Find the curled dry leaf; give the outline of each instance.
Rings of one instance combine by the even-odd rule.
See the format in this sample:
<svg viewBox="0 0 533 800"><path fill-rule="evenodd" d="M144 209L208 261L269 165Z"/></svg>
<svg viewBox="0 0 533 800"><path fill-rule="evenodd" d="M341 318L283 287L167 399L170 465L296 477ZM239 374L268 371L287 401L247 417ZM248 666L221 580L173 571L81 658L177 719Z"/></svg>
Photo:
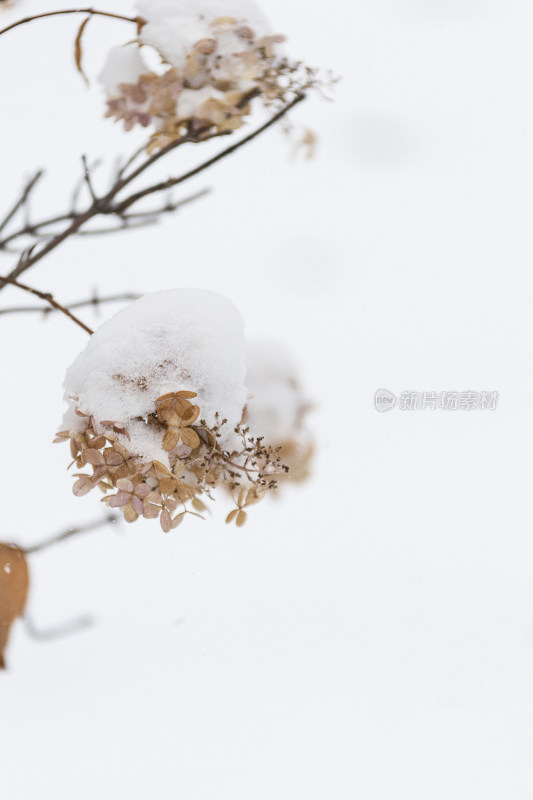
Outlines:
<svg viewBox="0 0 533 800"><path fill-rule="evenodd" d="M83 54L82 45L82 38L86 27L91 17L90 15L83 20L78 30L75 41L75 60L76 68L82 76L86 84L89 85L89 81L82 67L82 58Z"/></svg>
<svg viewBox="0 0 533 800"><path fill-rule="evenodd" d="M0 668L5 668L4 655L11 627L16 618L23 615L26 604L29 586L29 572L27 562L23 551L14 545L0 544Z"/></svg>

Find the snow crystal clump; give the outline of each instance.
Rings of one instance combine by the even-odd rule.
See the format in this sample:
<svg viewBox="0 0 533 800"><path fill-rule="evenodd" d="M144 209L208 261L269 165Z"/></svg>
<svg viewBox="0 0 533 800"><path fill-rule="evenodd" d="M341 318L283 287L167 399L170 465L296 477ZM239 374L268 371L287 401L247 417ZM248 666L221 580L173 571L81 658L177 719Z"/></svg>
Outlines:
<svg viewBox="0 0 533 800"><path fill-rule="evenodd" d="M147 22L141 33L141 42L152 46L161 53L170 64L180 70L184 68L188 56L197 42L211 40L213 36L213 23L217 20L231 20L239 26L246 26L259 39L271 33L269 24L261 9L251 0L141 0L138 4L139 13ZM219 45L218 54L223 56L241 52L243 48L243 40L234 27L230 27Z"/></svg>
<svg viewBox="0 0 533 800"><path fill-rule="evenodd" d="M120 84L136 84L140 76L149 70L148 69L140 53L139 47L137 43L131 43L126 45L113 47L109 52L104 66L99 75L99 80L107 94L111 97L120 94Z"/></svg>
<svg viewBox="0 0 533 800"><path fill-rule="evenodd" d="M167 393L187 391L196 393L195 404L199 405L201 417L208 426L215 426L217 413L228 420L222 431L221 445L230 447L234 428L239 424L247 395L245 384L244 325L241 315L229 300L214 292L191 289L177 289L146 295L121 311L98 329L67 371L64 386L66 399L69 405L62 426L69 430L83 430L86 423L81 414L93 417L96 423L113 422L116 430L124 429L128 435L119 438L132 454L148 460L155 459L168 464L167 454L161 447L160 438L154 437L151 426L146 424L147 417L154 412L159 398Z"/></svg>
<svg viewBox="0 0 533 800"><path fill-rule="evenodd" d="M297 368L284 347L276 342L266 341L256 341L249 344L247 350L247 370L246 383L250 393L246 407L244 423L249 429L252 436L262 436L268 446L278 448L282 463L289 467L288 478L294 481L301 481L308 477L310 464L314 448L311 436L305 426L305 418L310 406L304 394L299 381Z"/></svg>

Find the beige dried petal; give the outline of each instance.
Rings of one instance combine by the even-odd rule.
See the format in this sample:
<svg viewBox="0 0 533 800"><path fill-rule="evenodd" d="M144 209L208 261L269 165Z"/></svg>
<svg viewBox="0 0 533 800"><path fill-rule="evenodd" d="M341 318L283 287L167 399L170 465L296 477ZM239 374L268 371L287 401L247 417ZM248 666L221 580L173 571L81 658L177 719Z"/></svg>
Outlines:
<svg viewBox="0 0 533 800"><path fill-rule="evenodd" d="M179 441L180 435L179 431L174 429L170 429L164 436L162 445L164 450L168 452L172 451Z"/></svg>
<svg viewBox="0 0 533 800"><path fill-rule="evenodd" d="M159 409L157 413L157 416L160 421L169 425L178 427L181 423L181 418L174 409L166 406Z"/></svg>
<svg viewBox="0 0 533 800"><path fill-rule="evenodd" d="M105 464L103 455L99 451L92 448L88 448L83 451L83 458L85 462L96 466L100 466Z"/></svg>
<svg viewBox="0 0 533 800"><path fill-rule="evenodd" d="M144 510L144 506L143 502L139 496L133 495L131 501L133 509L139 516L143 514Z"/></svg>
<svg viewBox="0 0 533 800"><path fill-rule="evenodd" d="M152 463L156 474L158 478L166 476L170 476L171 474L170 470L163 464L157 460L153 460Z"/></svg>
<svg viewBox="0 0 533 800"><path fill-rule="evenodd" d="M138 519L138 515L131 504L123 509L124 518L126 522L130 523L134 522Z"/></svg>
<svg viewBox="0 0 533 800"><path fill-rule="evenodd" d="M226 524L230 524L235 518L239 512L239 509L234 509L227 515L226 520Z"/></svg>
<svg viewBox="0 0 533 800"><path fill-rule="evenodd" d="M134 488L133 484L130 479L124 478L119 478L116 483L117 487L122 491L132 493Z"/></svg>
<svg viewBox="0 0 533 800"><path fill-rule="evenodd" d="M178 488L178 483L175 478L170 477L161 479L159 486L160 492L163 494L171 494Z"/></svg>
<svg viewBox="0 0 533 800"><path fill-rule="evenodd" d="M199 406L191 406L183 412L182 417L182 421L185 425L189 426L193 424L198 418L200 414L200 410Z"/></svg>
<svg viewBox="0 0 533 800"><path fill-rule="evenodd" d="M131 493L124 491L120 491L115 495L110 498L109 505L114 508L118 508L123 507L129 504L132 497Z"/></svg>
<svg viewBox="0 0 533 800"><path fill-rule="evenodd" d="M109 449L104 452L105 463L110 466L120 466L124 460L122 456L113 449Z"/></svg>
<svg viewBox="0 0 533 800"><path fill-rule="evenodd" d="M123 445L118 442L114 442L113 445L113 449L126 460L130 457L130 453L129 452Z"/></svg>
<svg viewBox="0 0 533 800"><path fill-rule="evenodd" d="M174 519L172 523L172 528L175 529L184 521L186 515L185 512L180 513L182 514L177 515Z"/></svg>
<svg viewBox="0 0 533 800"><path fill-rule="evenodd" d="M184 444L192 449L194 449L200 445L200 440L196 432L190 428L184 428L181 432L181 438Z"/></svg>
<svg viewBox="0 0 533 800"><path fill-rule="evenodd" d="M246 522L247 516L246 512L241 509L238 513L237 516L236 521L236 525L239 527L243 526Z"/></svg>
<svg viewBox="0 0 533 800"><path fill-rule="evenodd" d="M72 488L73 494L78 497L86 495L93 487L93 482L88 476L84 476L79 478L74 484Z"/></svg>
<svg viewBox="0 0 533 800"><path fill-rule="evenodd" d="M169 512L165 508L161 514L160 521L161 527L164 532L167 533L172 529L172 520Z"/></svg>
<svg viewBox="0 0 533 800"><path fill-rule="evenodd" d="M159 515L161 511L161 507L157 505L150 503L145 502L144 507L143 516L147 519L156 519Z"/></svg>
<svg viewBox="0 0 533 800"><path fill-rule="evenodd" d="M210 38L206 38L197 41L193 47L193 52L204 55L210 55L216 50L217 46L217 40Z"/></svg>

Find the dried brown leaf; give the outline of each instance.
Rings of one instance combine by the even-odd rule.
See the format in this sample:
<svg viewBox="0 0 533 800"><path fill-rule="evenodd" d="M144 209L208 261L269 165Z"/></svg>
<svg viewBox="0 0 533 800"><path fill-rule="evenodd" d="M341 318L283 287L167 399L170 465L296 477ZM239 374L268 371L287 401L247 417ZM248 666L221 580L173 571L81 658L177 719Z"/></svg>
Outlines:
<svg viewBox="0 0 533 800"><path fill-rule="evenodd" d="M84 79L86 84L89 85L89 81L83 70L82 63L82 58L83 54L82 47L82 38L86 27L92 15L90 15L83 20L78 30L75 41L75 63L77 69Z"/></svg>
<svg viewBox="0 0 533 800"><path fill-rule="evenodd" d="M29 572L27 562L23 551L14 545L0 544L0 669L5 668L5 651L11 627L16 618L23 615L26 603L29 585Z"/></svg>

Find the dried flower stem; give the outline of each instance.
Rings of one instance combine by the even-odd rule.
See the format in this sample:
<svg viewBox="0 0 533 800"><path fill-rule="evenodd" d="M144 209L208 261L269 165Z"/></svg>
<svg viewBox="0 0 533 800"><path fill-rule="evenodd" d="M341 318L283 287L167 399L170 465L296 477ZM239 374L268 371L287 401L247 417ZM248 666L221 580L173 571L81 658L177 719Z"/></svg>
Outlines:
<svg viewBox="0 0 533 800"><path fill-rule="evenodd" d="M133 293L123 293L99 298L96 293L92 298L71 303L65 306L68 310L90 306L96 307L108 303L126 301L134 301L139 299L140 295ZM17 306L0 309L0 315L5 315L19 313L40 313L46 316L59 310L53 306L47 306Z"/></svg>
<svg viewBox="0 0 533 800"><path fill-rule="evenodd" d="M93 330L86 325L66 308L56 301L50 293L42 292L36 289L13 279L9 277L0 277L0 280L11 285L15 286L20 289L37 296L48 303L57 310L60 311L68 317L80 327L92 336Z"/></svg>
<svg viewBox="0 0 533 800"><path fill-rule="evenodd" d="M91 16L101 16L126 21L140 25L144 24L144 20L140 17L130 17L110 12L101 11L91 8L78 8L74 9L69 9L46 12L21 19L0 30L0 36L17 27L42 18L64 15L77 14L81 13Z"/></svg>
<svg viewBox="0 0 533 800"><path fill-rule="evenodd" d="M107 514L105 517L90 523L76 527L70 528L40 543L25 548L21 548L26 555L44 550L67 539L79 534L89 532L97 529L109 524L115 524L119 521L119 517L114 514Z"/></svg>
<svg viewBox="0 0 533 800"><path fill-rule="evenodd" d="M219 133L209 134L206 130L187 134L151 155L145 161L129 174L119 176L112 187L103 197L92 200L90 206L75 216L68 227L56 235L34 253L37 243L24 254L17 265L6 278L0 278L0 291L6 284L14 281L24 272L32 267L55 249L66 240L77 233L88 221L100 215L115 215L122 217L127 209L144 197L165 191L194 177L221 160L235 152L267 130L288 113L291 109L305 98L305 93L300 93L262 125L250 134L193 169L178 177L154 184L133 194L117 203L115 199L122 190L168 153L185 143L202 141L221 136ZM42 297L49 302L48 297Z"/></svg>

